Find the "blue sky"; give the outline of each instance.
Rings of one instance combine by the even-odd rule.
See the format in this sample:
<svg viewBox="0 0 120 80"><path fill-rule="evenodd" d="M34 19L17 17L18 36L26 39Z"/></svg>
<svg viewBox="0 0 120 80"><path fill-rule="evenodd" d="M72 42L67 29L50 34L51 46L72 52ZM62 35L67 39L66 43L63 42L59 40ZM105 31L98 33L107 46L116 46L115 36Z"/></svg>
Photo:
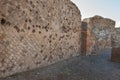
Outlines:
<svg viewBox="0 0 120 80"><path fill-rule="evenodd" d="M120 27L120 0L70 0L72 1L77 5L80 10L82 15L82 19L94 16L94 15L98 15L108 18L112 19L116 21L116 27Z"/></svg>

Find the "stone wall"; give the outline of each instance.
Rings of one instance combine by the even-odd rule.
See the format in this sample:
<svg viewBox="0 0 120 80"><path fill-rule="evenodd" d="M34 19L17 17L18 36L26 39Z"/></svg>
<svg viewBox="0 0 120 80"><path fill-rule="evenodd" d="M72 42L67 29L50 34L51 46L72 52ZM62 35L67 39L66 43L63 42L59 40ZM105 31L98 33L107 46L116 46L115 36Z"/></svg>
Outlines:
<svg viewBox="0 0 120 80"><path fill-rule="evenodd" d="M4 77L15 73L32 69L39 67L46 66L48 65L67 58L79 55L80 49L80 41L81 31L80 33L81 18L80 13L77 7L69 0L13 0L0 0L0 77Z"/></svg>
<svg viewBox="0 0 120 80"><path fill-rule="evenodd" d="M111 60L113 61L120 62L120 28L115 28L115 30L112 36L112 51Z"/></svg>
<svg viewBox="0 0 120 80"><path fill-rule="evenodd" d="M85 37L83 41L87 41L86 42L82 42L86 44L82 44L81 47L85 47L84 50L83 49L85 55L88 54L86 55L90 54L94 54L99 53L99 51L103 50L102 49L111 47L111 35L114 30L115 25L115 21L114 21L110 19L104 18L100 16L95 16L93 17L84 19L82 24L82 28L84 28L84 30L82 31L86 32L86 39Z"/></svg>
<svg viewBox="0 0 120 80"><path fill-rule="evenodd" d="M115 27L114 32L112 35L112 47L120 47L120 28L116 28Z"/></svg>

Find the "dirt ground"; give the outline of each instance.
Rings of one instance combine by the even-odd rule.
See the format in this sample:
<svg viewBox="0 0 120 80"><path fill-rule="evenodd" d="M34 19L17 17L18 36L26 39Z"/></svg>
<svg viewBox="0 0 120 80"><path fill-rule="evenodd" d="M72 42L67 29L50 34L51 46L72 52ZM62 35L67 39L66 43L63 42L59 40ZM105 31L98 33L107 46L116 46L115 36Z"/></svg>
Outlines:
<svg viewBox="0 0 120 80"><path fill-rule="evenodd" d="M103 51L98 55L84 56L81 57L81 56L76 57L63 61L57 63L43 68L39 68L34 70L29 71L17 74L4 78L1 78L0 80L120 80L120 63L112 62L110 61L111 53L109 49L107 49Z"/></svg>

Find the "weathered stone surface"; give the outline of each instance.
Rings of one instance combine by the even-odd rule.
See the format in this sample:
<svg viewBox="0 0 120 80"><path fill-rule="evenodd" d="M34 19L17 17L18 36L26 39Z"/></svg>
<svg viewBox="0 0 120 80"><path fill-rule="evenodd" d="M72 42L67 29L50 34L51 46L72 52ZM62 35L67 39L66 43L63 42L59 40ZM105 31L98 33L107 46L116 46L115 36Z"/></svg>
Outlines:
<svg viewBox="0 0 120 80"><path fill-rule="evenodd" d="M113 61L120 62L120 28L115 28L114 34L112 36L112 51L111 60Z"/></svg>
<svg viewBox="0 0 120 80"><path fill-rule="evenodd" d="M19 72L24 71L35 68L45 66L58 61L64 59L74 56L79 55L80 47L80 41L81 31L80 33L81 18L80 13L77 7L69 0L0 0L0 77L2 77L10 75Z"/></svg>
<svg viewBox="0 0 120 80"><path fill-rule="evenodd" d="M114 32L112 35L112 47L120 47L120 28L116 28L115 27Z"/></svg>
<svg viewBox="0 0 120 80"><path fill-rule="evenodd" d="M86 33L86 37L87 35L86 39L84 38L85 40L83 41L87 41L85 42L87 43L83 42L86 43L81 45L82 48L85 44L86 48L84 50L85 54L93 54L97 53L103 49L106 48L111 47L111 35L114 29L115 25L115 21L114 21L110 19L104 18L100 16L93 16L95 17L88 18L83 20L83 22L85 25L81 27L83 28L87 28L85 29Z"/></svg>

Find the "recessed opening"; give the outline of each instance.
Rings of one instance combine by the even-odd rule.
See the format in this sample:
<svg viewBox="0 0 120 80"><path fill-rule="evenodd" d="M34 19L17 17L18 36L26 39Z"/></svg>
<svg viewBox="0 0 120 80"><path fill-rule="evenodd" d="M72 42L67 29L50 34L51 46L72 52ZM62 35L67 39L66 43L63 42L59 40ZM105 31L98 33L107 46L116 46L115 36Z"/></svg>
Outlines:
<svg viewBox="0 0 120 80"><path fill-rule="evenodd" d="M3 17L1 20L1 24L3 25L7 22L6 21Z"/></svg>

